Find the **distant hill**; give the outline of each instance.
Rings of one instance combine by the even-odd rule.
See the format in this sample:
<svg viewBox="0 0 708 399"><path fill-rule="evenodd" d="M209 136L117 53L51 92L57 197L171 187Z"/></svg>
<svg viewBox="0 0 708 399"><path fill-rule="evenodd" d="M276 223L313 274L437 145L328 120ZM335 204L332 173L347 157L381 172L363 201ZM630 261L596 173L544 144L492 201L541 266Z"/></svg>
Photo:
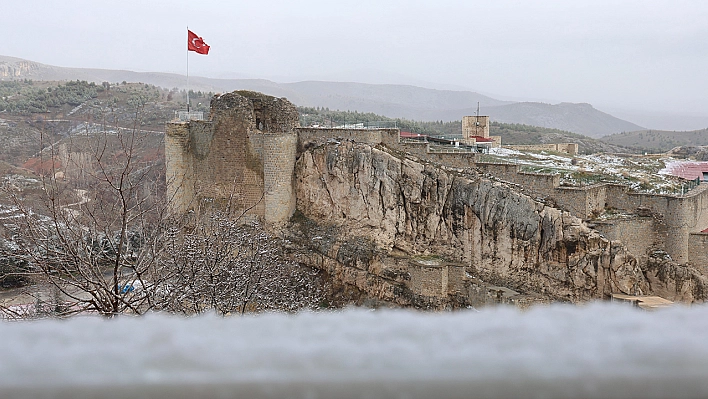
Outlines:
<svg viewBox="0 0 708 399"><path fill-rule="evenodd" d="M708 146L708 128L699 130L678 132L674 131L648 130L641 130L610 135L602 138L603 141L609 144L621 145L634 148L640 151L649 152L665 152L680 146Z"/></svg>
<svg viewBox="0 0 708 399"><path fill-rule="evenodd" d="M497 135L502 137L502 144L512 145L515 144L525 145L555 143L575 143L579 145L579 152L582 154L605 153L623 153L638 152L632 149L619 145L607 143L603 141L583 135L557 129L540 127L520 124L513 124L497 122L490 123L490 135Z"/></svg>
<svg viewBox="0 0 708 399"><path fill-rule="evenodd" d="M588 104L563 103L555 105L536 103L517 103L499 100L471 91L437 90L405 85L389 85L337 82L310 81L291 83L278 83L262 79L216 79L191 76L190 81L190 90L209 92L226 92L240 89L253 90L280 97L286 97L295 104L304 106L377 113L389 117L428 121L449 121L460 120L462 116L475 114L478 101L483 114L489 115L495 121L532 125L560 129L595 137L626 131L640 130L644 128L599 111ZM11 57L0 56L0 79L67 80L85 80L91 82L142 82L166 88L186 88L186 78L179 74L57 67Z"/></svg>
<svg viewBox="0 0 708 399"><path fill-rule="evenodd" d="M500 122L515 123L559 129L581 134L591 137L598 138L613 133L643 129L643 127L617 118L593 108L590 104L561 103L555 105L533 102L523 102L494 107L488 110L492 119Z"/></svg>
<svg viewBox="0 0 708 399"><path fill-rule="evenodd" d="M562 130L584 135L590 137L597 138L614 133L645 129L640 126L620 119L596 109L589 104L583 103L561 103L556 105L534 102L519 102L482 108L482 115L489 115L492 121L508 123L516 123ZM475 115L476 108L446 110L442 115L436 113L437 119L447 120L460 119L465 115ZM427 116L433 116L428 112Z"/></svg>
<svg viewBox="0 0 708 399"><path fill-rule="evenodd" d="M363 112L372 112L390 117L420 120L439 120L445 111L464 107L476 108L478 101L484 108L511 103L494 99L474 92L464 91L437 90L405 85L386 85L343 82L306 81L281 85L297 93L303 100L302 106L323 106L332 109L347 110ZM459 120L462 116L449 118L448 120Z"/></svg>

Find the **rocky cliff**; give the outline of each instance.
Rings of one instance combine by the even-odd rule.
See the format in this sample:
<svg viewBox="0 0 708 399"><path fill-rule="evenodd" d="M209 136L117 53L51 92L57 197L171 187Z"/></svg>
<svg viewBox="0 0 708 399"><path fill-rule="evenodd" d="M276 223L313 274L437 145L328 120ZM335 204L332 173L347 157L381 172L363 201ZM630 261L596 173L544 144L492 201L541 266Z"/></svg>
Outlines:
<svg viewBox="0 0 708 399"><path fill-rule="evenodd" d="M33 73L41 69L41 64L29 61L8 57L0 57L0 78L20 78L33 77Z"/></svg>
<svg viewBox="0 0 708 399"><path fill-rule="evenodd" d="M313 251L307 260L375 297L413 304L422 297L439 308L453 293L464 301L466 280L479 278L522 291L536 291L554 299L576 301L604 297L612 293L652 294L652 283L645 275L647 269L619 242L610 242L572 215L537 201L512 186L487 179L471 170L449 169L380 147L350 142L333 142L301 153L296 164L295 182L298 210L311 227L296 226L300 236ZM666 269L655 265L651 269L651 279L679 293L678 285L661 271ZM418 273L410 265L421 265L421 259L437 259L451 266L439 272L432 269ZM425 287L435 272L444 280L438 292ZM699 292L691 299L702 296L697 282L681 285L683 291Z"/></svg>

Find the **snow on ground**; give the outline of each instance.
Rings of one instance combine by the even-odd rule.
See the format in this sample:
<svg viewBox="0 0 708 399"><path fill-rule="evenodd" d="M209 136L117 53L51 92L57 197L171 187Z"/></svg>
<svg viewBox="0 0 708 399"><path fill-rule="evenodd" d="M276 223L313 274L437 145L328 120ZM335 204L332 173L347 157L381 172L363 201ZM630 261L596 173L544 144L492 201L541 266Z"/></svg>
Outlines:
<svg viewBox="0 0 708 399"><path fill-rule="evenodd" d="M501 156L512 156L510 155L517 156L523 154L522 152L502 147L494 147L489 149L489 154Z"/></svg>
<svg viewBox="0 0 708 399"><path fill-rule="evenodd" d="M449 313L352 309L339 312L305 313L294 315L270 314L256 316L221 318L211 315L183 318L155 314L140 318L122 317L112 320L88 317L59 320L0 323L0 397L117 397L372 398L437 398L458 397L587 398L606 397L629 398L696 398L708 395L708 342L704 337L708 326L708 306L677 307L650 313L623 305L600 303L583 306L557 305L524 311L500 307Z"/></svg>
<svg viewBox="0 0 708 399"><path fill-rule="evenodd" d="M668 162L664 165L666 166L658 172L659 174L668 175L674 169L678 167L683 163L685 163L682 161L675 160Z"/></svg>
<svg viewBox="0 0 708 399"><path fill-rule="evenodd" d="M619 156L611 154L578 155L574 156L543 152L523 152L502 148L492 148L489 154L496 161L516 163L522 167L521 171L560 174L562 186L580 186L589 185L601 182L607 182L624 184L637 191L658 194L681 194L694 186L689 187L686 181L670 175L664 165L669 165L677 161L670 156L662 157Z"/></svg>

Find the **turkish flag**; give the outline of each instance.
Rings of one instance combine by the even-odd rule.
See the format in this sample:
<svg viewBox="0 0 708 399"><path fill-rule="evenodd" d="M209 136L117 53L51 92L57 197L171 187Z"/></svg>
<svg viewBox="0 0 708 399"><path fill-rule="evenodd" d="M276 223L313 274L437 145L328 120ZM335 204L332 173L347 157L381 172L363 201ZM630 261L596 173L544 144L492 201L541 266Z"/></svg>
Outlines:
<svg viewBox="0 0 708 399"><path fill-rule="evenodd" d="M209 51L210 46L205 43L202 38L198 36L190 30L188 30L188 51L193 51L202 54L207 55Z"/></svg>

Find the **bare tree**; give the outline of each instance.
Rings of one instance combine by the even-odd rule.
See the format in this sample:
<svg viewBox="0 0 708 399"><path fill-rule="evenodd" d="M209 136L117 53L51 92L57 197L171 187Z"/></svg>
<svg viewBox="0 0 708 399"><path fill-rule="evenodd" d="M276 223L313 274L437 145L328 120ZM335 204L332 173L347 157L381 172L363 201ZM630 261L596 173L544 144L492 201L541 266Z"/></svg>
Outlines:
<svg viewBox="0 0 708 399"><path fill-rule="evenodd" d="M159 310L183 314L193 314L211 310L224 315L266 310L292 311L303 308L317 308L323 301L326 288L317 271L290 261L285 250L287 242L269 234L258 224L244 226L240 217L227 217L231 212L213 213L185 223L168 215L164 191L164 166L142 162L140 155L150 135L139 129L144 102L136 102L132 129L107 128L106 117L97 132L87 128L84 134L72 138L61 168L77 170L69 185L53 169L42 178L41 201L29 201L19 193L12 192L20 216L13 231L15 245L5 253L19 258L37 284L34 288L39 310L58 315L93 312L108 316L124 313L138 314ZM58 156L53 146L43 155L53 160Z"/></svg>
<svg viewBox="0 0 708 399"><path fill-rule="evenodd" d="M160 244L160 223L166 209L156 196L157 176L151 165L141 164L137 155L148 135L139 130L143 103L135 105L135 119L132 129L112 128L94 132L87 129L85 134L71 139L69 154L64 161L64 168L74 167L82 172L81 186L72 190L54 170L42 177L42 195L39 201L29 202L17 193L12 194L21 216L17 225L16 238L19 254L26 262L35 279L42 285L58 290L67 303L66 313L92 311L107 315L112 315L125 312L142 313L155 306L149 287L156 282L152 279L161 276L157 261L164 246ZM53 146L43 155L55 160L57 154Z"/></svg>
<svg viewBox="0 0 708 399"><path fill-rule="evenodd" d="M246 225L217 212L211 214L186 234L174 237L168 244L168 250L164 252L170 255L163 266L174 279L161 290L161 303L170 311L188 314L212 310L224 315L267 310L294 311L305 308L316 309L324 302L326 285L317 271L293 261L286 256L287 241L270 235L256 222Z"/></svg>

